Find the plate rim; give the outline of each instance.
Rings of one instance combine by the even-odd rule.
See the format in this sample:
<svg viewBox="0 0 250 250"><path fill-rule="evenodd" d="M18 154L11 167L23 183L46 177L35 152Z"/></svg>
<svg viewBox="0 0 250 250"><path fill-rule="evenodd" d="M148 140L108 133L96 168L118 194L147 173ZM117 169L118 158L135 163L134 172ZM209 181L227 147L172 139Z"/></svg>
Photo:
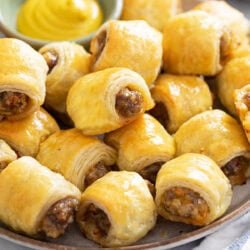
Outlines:
<svg viewBox="0 0 250 250"><path fill-rule="evenodd" d="M239 218L245 214L250 211L250 199L242 204L237 208L231 212L221 217L212 223L204 227L199 228L187 233L182 234L165 240L137 245L133 245L124 247L108 248L104 248L102 249L116 250L114 249L135 250L142 250L146 249L157 250L164 249L164 250L183 245L201 238L215 232L221 228L226 226ZM33 249L42 250L82 250L86 249L91 250L99 250L103 247L73 246L42 241L26 236L4 228L0 226L0 238L11 242L25 247L29 247Z"/></svg>

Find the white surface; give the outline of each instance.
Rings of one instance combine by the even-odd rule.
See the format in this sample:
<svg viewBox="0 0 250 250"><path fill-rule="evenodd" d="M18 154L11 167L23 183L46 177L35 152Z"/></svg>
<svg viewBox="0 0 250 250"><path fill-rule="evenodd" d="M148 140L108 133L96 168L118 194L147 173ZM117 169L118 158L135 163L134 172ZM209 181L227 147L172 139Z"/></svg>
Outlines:
<svg viewBox="0 0 250 250"><path fill-rule="evenodd" d="M220 250L225 249L230 250L234 250L245 249L250 249L250 244L249 240L243 241L241 241L241 237L245 237L246 238L245 235L250 236L249 232L250 228L250 212L249 212L235 222L221 230L205 238L198 247L194 248L194 250Z"/></svg>

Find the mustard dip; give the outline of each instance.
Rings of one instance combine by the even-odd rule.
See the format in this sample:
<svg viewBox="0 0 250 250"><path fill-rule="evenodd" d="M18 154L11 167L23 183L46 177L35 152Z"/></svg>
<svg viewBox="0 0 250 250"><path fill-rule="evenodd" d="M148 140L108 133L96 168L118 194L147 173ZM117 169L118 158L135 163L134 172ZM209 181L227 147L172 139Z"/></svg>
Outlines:
<svg viewBox="0 0 250 250"><path fill-rule="evenodd" d="M102 22L103 18L103 14L99 4L96 0L27 0L21 7L18 13L17 20L17 28L19 32L27 36L44 40L55 41L74 39L89 34L98 29Z"/></svg>

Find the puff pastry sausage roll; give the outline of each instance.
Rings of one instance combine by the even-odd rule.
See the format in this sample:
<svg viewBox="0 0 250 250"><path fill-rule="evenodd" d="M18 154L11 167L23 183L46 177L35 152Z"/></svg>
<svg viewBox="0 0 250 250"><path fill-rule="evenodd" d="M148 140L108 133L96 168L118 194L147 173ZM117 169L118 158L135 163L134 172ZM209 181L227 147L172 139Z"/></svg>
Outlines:
<svg viewBox="0 0 250 250"><path fill-rule="evenodd" d="M215 162L208 157L200 154L188 153L171 160L162 166L157 176L156 183L156 197L155 199L158 212L163 217L168 220L201 226L207 225L222 215L230 205L232 197L232 190L229 181Z"/></svg>
<svg viewBox="0 0 250 250"><path fill-rule="evenodd" d="M41 144L39 152L36 158L39 162L52 170L61 174L69 181L76 185L81 190L83 190L97 179L104 175L111 170L111 166L116 162L116 151L98 139L85 136L80 130L73 128L74 129L61 130L54 133Z"/></svg>
<svg viewBox="0 0 250 250"><path fill-rule="evenodd" d="M234 101L237 113L240 119L241 123L243 127L249 142L250 142L250 84L248 84L246 85L240 89L236 89L234 92Z"/></svg>
<svg viewBox="0 0 250 250"><path fill-rule="evenodd" d="M17 159L17 156L15 152L4 140L0 139L0 171L6 167L9 163Z"/></svg>
<svg viewBox="0 0 250 250"><path fill-rule="evenodd" d="M163 33L163 67L165 72L170 73L181 74L200 75L213 76L219 72L222 68L222 66L231 49L231 37L230 32L221 22L205 12L196 10L197 11L191 11L180 14L174 17L165 25Z"/></svg>
<svg viewBox="0 0 250 250"><path fill-rule="evenodd" d="M44 59L40 54L27 44L20 40L9 38L1 38L0 41L0 112L0 118L5 117L10 120L16 120L24 118L39 108L43 104L45 97L45 81L48 68Z"/></svg>
<svg viewBox="0 0 250 250"><path fill-rule="evenodd" d="M160 70L162 62L162 34L142 20L128 21L112 20L105 23L98 31L91 42L90 51L92 53L91 60L91 70L96 71L112 67L125 67L135 71L143 77L148 85L154 82Z"/></svg>
<svg viewBox="0 0 250 250"><path fill-rule="evenodd" d="M55 238L63 234L69 223L72 222L81 194L79 190L72 184L64 179L61 175L54 173L31 157L27 156L24 156L12 162L1 172L0 179L0 220L16 231L35 237L41 235L45 235L49 237Z"/></svg>
<svg viewBox="0 0 250 250"><path fill-rule="evenodd" d="M145 236L155 225L157 216L155 204L152 196L144 179L138 174L134 172L121 171L117 172L112 171L96 181L84 191L81 197L79 208L76 219L84 235L105 247L114 247L125 246L133 243Z"/></svg>
<svg viewBox="0 0 250 250"><path fill-rule="evenodd" d="M163 30L163 28L170 18L171 18L182 11L181 2L180 0L156 0L158 1L150 0L124 0L122 14L120 19L125 20L144 20L148 22L151 26L161 31Z"/></svg>
<svg viewBox="0 0 250 250"><path fill-rule="evenodd" d="M249 145L243 130L242 128L235 119L223 111L219 110L213 110L209 111L206 111L191 118L180 126L174 136L176 147L177 156L186 153L201 153L211 158L221 167L223 171L230 180L232 184L243 184L246 180L246 176L249 166Z"/></svg>
<svg viewBox="0 0 250 250"><path fill-rule="evenodd" d="M237 48L243 41L247 39L248 27L248 21L246 17L238 10L233 7L225 1L203 1L194 7L194 9L204 11L220 19L221 23L222 22L231 30L232 34L232 47Z"/></svg>
<svg viewBox="0 0 250 250"><path fill-rule="evenodd" d="M4 120L0 122L0 138L4 139L17 153L20 156L28 155L31 156L35 156L38 152L41 142L45 140L49 135L60 129L59 128L58 125L54 118L46 111L42 107L40 109L27 117L21 120L16 121L12 121Z"/></svg>
<svg viewBox="0 0 250 250"><path fill-rule="evenodd" d="M235 58L229 61L225 66L221 72L216 78L216 82L217 92L219 98L221 102L229 112L233 115L237 115L237 113L235 107L233 95L235 90L240 88L250 83L250 54L247 56L242 57L238 58Z"/></svg>
<svg viewBox="0 0 250 250"><path fill-rule="evenodd" d="M118 151L118 155L117 164L120 170L135 171L142 175L142 177L151 181L151 182L155 182L156 175L161 165L172 158L175 153L175 147L174 140L157 120L148 114L144 114L134 121L123 127L110 133L105 135L104 140L108 145L115 147Z"/></svg>
<svg viewBox="0 0 250 250"><path fill-rule="evenodd" d="M228 61L234 59L234 58L238 58L243 57L250 56L250 45L249 41L246 41L244 42L238 47L234 50L232 52L229 57Z"/></svg>
<svg viewBox="0 0 250 250"><path fill-rule="evenodd" d="M142 77L137 73L131 70L124 68L111 68L85 75L78 80L77 80L70 90L67 97L67 111L74 123L76 128L82 129L85 135L95 135L109 132L125 125L132 121L145 111L150 109L153 107L154 103L147 85Z"/></svg>
<svg viewBox="0 0 250 250"><path fill-rule="evenodd" d="M202 78L193 76L181 76L166 74L161 74L156 81L154 85L151 89L151 93L153 98L156 103L155 107L149 111L151 115L158 119L161 123L171 134L175 132L181 124L193 116L197 114L206 110L211 109L213 102L211 93L208 86L205 81L202 80Z"/></svg>
<svg viewBox="0 0 250 250"><path fill-rule="evenodd" d="M86 74L89 73L90 54L86 52L84 48L76 43L70 42L53 42L55 43L50 43L42 47L39 51L45 59L49 68L49 70L46 81L46 95L45 104L48 108L61 114L66 114L66 97L68 92L70 88L77 79Z"/></svg>

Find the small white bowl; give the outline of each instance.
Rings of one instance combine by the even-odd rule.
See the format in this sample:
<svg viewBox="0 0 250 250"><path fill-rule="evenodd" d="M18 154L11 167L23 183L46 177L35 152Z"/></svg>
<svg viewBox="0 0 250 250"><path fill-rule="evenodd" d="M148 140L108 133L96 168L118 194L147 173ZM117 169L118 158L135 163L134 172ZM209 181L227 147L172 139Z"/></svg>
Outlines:
<svg viewBox="0 0 250 250"><path fill-rule="evenodd" d="M0 29L7 37L11 37L21 39L29 44L33 47L37 49L45 45L51 41L36 39L26 36L18 32L16 28L16 17L20 6L26 1L22 0L0 0ZM103 11L104 17L103 23L111 19L119 19L122 11L123 0L98 0L99 3ZM77 39L70 39L70 40L82 45L87 49L88 49L91 40L95 33L95 32L91 33L91 34L81 37Z"/></svg>

